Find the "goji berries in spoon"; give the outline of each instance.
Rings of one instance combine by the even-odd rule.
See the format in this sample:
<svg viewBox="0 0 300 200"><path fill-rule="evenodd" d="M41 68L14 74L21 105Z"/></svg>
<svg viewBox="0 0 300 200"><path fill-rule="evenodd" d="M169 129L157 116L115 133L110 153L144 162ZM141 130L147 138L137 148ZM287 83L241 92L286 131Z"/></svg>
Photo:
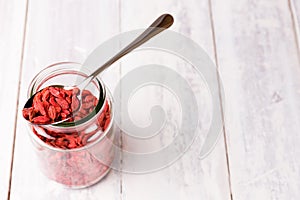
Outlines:
<svg viewBox="0 0 300 200"><path fill-rule="evenodd" d="M79 88L74 88L70 90L66 90L62 88L55 86L50 86L43 89L35 95L30 104L32 105L27 105L22 111L23 117L32 123L37 124L47 124L54 123L60 121L73 121L77 116L73 115L79 108L80 103L77 97L79 94ZM91 101L97 101L96 97L95 99L91 99ZM82 93L90 92L86 90ZM84 103L83 106L87 107Z"/></svg>
<svg viewBox="0 0 300 200"><path fill-rule="evenodd" d="M81 104L82 100L82 94L87 85L99 74L109 67L115 62L130 52L146 42L153 37L171 26L174 22L173 17L169 14L164 14L158 18L138 37L118 53L101 66L84 80L76 86L64 86L62 91L71 91L79 88L79 93L76 97ZM38 111L40 115L32 118L34 111L31 107L32 107L33 103L40 101L34 101L35 98L39 99L42 95L43 90L36 94L31 97L25 105L23 112L23 116L32 123L45 124L61 123L62 122L70 119L69 112L70 112L74 114L74 110L70 110L66 111L69 104L66 103L66 99L60 100L62 99L57 99L56 102L61 105L62 109L67 112L59 117L53 115L53 111L49 113L49 110L45 110L45 107L50 109L50 106L48 107L47 102L46 105L41 105L45 103L38 103L38 105L34 106ZM59 92L55 92L56 95L59 95ZM46 94L46 90L43 94L44 95ZM53 106L51 108L54 112ZM46 116L48 112L48 118ZM51 87L54 89L56 87Z"/></svg>
<svg viewBox="0 0 300 200"><path fill-rule="evenodd" d="M55 121L56 119L61 120L68 118L70 122L80 120L85 117L97 107L98 100L90 91L86 90L82 91L83 98L83 102L81 107L79 108L79 104L78 100L74 101L68 100L71 98L76 99L78 94L79 94L79 90L65 90L58 87L53 87L51 86L46 88L41 91L41 95L36 96L36 97L33 101L33 106L29 108L23 110L23 116L29 120L34 121L35 124L44 123L44 121L51 122ZM42 127L32 126L33 132L43 141L51 146L56 147L63 149L69 149L78 148L84 146L89 138L90 138L100 130L105 131L110 121L110 109L108 103L109 102L105 102L100 114L96 121L97 128L86 135L85 130L79 131L80 130L73 131L66 133L61 131L48 129L46 127ZM79 109L74 116L69 113L72 113L72 109ZM48 110L48 112L44 112L41 110ZM61 102L56 100L60 99ZM52 98L54 100L52 103Z"/></svg>

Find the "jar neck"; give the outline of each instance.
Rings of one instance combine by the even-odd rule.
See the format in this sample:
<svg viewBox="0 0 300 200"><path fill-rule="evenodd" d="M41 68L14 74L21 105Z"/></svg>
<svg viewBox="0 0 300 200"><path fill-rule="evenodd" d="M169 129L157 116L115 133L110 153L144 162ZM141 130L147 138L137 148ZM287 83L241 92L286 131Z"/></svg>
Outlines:
<svg viewBox="0 0 300 200"><path fill-rule="evenodd" d="M30 98L34 94L40 90L48 86L53 85L59 85L59 83L55 82L57 79L60 83L64 82L67 77L71 76L74 78L70 80L77 80L74 82L79 82L87 77L88 77L89 72L84 72L79 63L67 62L63 62L61 63L57 63L45 68L41 72L37 74L29 85L27 97ZM55 129L60 128L68 128L75 127L77 128L88 122L94 118L103 109L106 98L106 90L104 85L100 79L96 78L88 85L95 91L94 96L99 100L93 111L83 118L75 122L65 122L54 125L50 125ZM65 85L75 84L70 82Z"/></svg>

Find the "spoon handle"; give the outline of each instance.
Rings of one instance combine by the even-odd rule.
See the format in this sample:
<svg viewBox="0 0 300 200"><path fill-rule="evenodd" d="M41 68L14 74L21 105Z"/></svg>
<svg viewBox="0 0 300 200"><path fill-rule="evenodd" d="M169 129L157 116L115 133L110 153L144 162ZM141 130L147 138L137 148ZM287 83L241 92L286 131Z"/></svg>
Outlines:
<svg viewBox="0 0 300 200"><path fill-rule="evenodd" d="M144 32L128 45L118 53L110 59L104 64L91 74L87 79L91 80L111 65L122 57L138 47L143 44L156 35L161 32L168 28L172 25L174 21L172 16L169 14L163 14L154 21Z"/></svg>

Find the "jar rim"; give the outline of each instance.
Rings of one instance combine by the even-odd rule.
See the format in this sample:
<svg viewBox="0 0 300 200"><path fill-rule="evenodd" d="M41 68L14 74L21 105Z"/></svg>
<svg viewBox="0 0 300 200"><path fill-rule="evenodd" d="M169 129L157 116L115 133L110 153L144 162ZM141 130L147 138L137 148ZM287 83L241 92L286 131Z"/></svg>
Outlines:
<svg viewBox="0 0 300 200"><path fill-rule="evenodd" d="M96 108L89 114L85 117L78 121L82 121L79 123L67 123L63 122L55 125L36 125L28 123L28 125L35 126L43 127L62 128L62 129L67 128L75 128L79 126L83 126L96 116L97 113L101 113L102 112L105 106L105 100L107 99L109 104L113 104L113 100L112 96L110 92L102 81L96 77L97 83L98 84L99 84L100 89L99 87L100 92L99 97L100 98L102 93L104 95L102 104L98 110L96 110ZM73 152L85 150L91 147L101 141L108 133L111 130L114 118L114 114L113 107L114 106L110 105L110 113L111 119L106 129L100 134L101 136L92 142L88 144L78 148L70 149L63 149L55 147L52 146L44 142L35 134L31 131L29 131L31 137L39 144L43 147L56 151L63 152ZM65 62L60 62L52 64L41 70L32 80L29 86L27 96L29 97L31 96L34 89L35 85L39 78L39 77L43 75L43 73L52 67L59 65L68 64L82 65L80 63L68 61L63 61ZM102 102L99 101L96 107ZM59 125L63 125L64 126L59 126Z"/></svg>

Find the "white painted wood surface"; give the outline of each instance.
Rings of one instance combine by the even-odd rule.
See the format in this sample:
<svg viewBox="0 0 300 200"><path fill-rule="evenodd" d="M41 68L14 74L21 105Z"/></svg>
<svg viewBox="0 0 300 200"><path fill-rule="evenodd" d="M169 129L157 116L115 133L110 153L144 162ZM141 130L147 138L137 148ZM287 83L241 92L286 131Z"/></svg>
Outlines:
<svg viewBox="0 0 300 200"><path fill-rule="evenodd" d="M24 21L26 10L26 1L16 1L0 1L0 60L1 64L0 83L1 91L0 106L1 134L3 137L0 141L0 199L3 200L7 199L10 179L10 172L14 135L16 111L17 107L18 89L19 84L18 77L20 73L20 65L22 50L23 33L24 25Z"/></svg>
<svg viewBox="0 0 300 200"><path fill-rule="evenodd" d="M143 199L147 200L154 199L194 200L199 199L230 199L230 195L223 137L221 136L219 143L213 153L206 160L200 160L199 155L203 141L199 138L184 155L184 156L168 167L153 173L139 175L133 174L122 174L123 199L134 200ZM178 32L192 39L206 50L210 57L213 59L214 55L208 5L206 0L170 1L159 1L161 0L145 1L129 0L125 2L121 2L121 32L145 27L153 19L163 13L169 13L173 15L175 20L171 30ZM144 54L139 51L136 55L128 56L122 63L122 77L135 66L139 66L145 64L158 64L163 65L177 71L187 78L195 78L195 72L187 68L193 68L185 63L179 61L174 57L162 56L161 53L147 52ZM150 102L156 101L151 98L154 96L161 97L159 104L166 108L166 112L176 114L176 107L169 96L167 91L156 87L151 89L145 88L140 90L144 90L143 95L147 103L140 103L135 106L137 112L132 111L136 115L137 124L142 124L142 120L145 116L141 110L149 114L145 109ZM142 14L137 21L136 13L132 10L141 10ZM124 142L124 149L129 145Z"/></svg>
<svg viewBox="0 0 300 200"><path fill-rule="evenodd" d="M90 1L28 0L28 6L24 58L21 58L26 7L26 1L8 1L0 0L0 59L3 65L0 75L0 85L4 95L0 100L0 118L4 119L3 128L4 139L0 141L0 200L8 198L10 175L12 179L9 200L28 199L126 199L130 200L143 199L300 199L299 147L300 137L298 133L300 126L299 120L300 76L299 52L296 36L299 32L300 3L296 0L262 0L252 1L216 0L160 1L116 0ZM20 111L26 99L27 88L30 81L36 73L46 66L61 61L72 61L83 62L87 55L102 42L119 33L147 26L155 17L167 11L175 16L175 23L172 29L188 36L204 48L213 60L216 53L226 97L226 113L225 130L228 152L225 150L223 134L213 153L201 162L199 158L201 140L197 140L189 151L179 160L169 167L155 173L136 175L112 171L105 179L95 186L81 190L69 190L55 184L43 176L38 169L27 133L26 125ZM118 79L131 69L119 69L117 65L102 76L112 90ZM150 88L150 94L159 94L162 102L165 106L169 95L160 89ZM12 175L10 174L15 121L17 125ZM18 88L18 77L10 78L7 74L17 74L22 71L20 88ZM132 55L127 58L127 65L137 63ZM13 99L8 105L3 103L6 98ZM183 73L189 77L190 70L179 71ZM18 105L19 111L15 120L15 111ZM229 156L229 166L226 162L226 152ZM131 112L139 117L140 112L136 111ZM3 90L5 85L9 85L9 90ZM228 167L230 171L230 180L228 173ZM17 103L18 91L20 96ZM214 41L216 45L216 52L214 48ZM143 98L144 92L139 97Z"/></svg>
<svg viewBox="0 0 300 200"><path fill-rule="evenodd" d="M229 151L229 165L230 169L233 199L300 199L299 147L300 137L299 132L300 90L300 72L296 41L288 1L282 0L270 1L266 0L256 1L212 0L212 7L216 39L217 53L226 96L226 121L225 125Z"/></svg>

